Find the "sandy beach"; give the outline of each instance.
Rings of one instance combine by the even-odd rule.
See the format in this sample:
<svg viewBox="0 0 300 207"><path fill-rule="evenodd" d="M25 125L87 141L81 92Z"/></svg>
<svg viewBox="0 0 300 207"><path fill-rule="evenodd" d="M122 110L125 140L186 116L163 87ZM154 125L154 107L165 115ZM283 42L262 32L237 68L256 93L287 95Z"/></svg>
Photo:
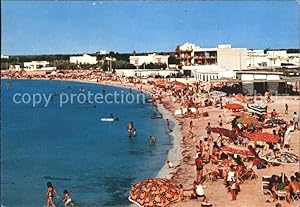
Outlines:
<svg viewBox="0 0 300 207"><path fill-rule="evenodd" d="M209 121L212 126L218 126L217 119L219 115L224 113L224 109L222 109L211 106L203 108L209 113L209 116L195 119L176 117L173 115L176 109L180 109L180 105L173 102L170 97L165 94L163 94L162 104L159 104L158 109L163 115L165 119L167 118L171 120L175 123L174 130L171 134L174 138L174 144L173 149L169 151L168 160L172 161L175 167L170 169L166 163L156 177L163 178L172 178L176 183L181 184L185 187L190 187L195 179L196 171L194 164L194 157L196 153L195 146L199 140L204 138L206 134L205 127ZM254 180L244 182L241 186L241 190L236 201L230 201L230 195L221 180L214 182L208 181L204 182L205 189L204 189L209 202L213 204L213 206L220 206L224 207L235 206L241 207L260 206L269 207L274 206L278 202L285 206L298 206L299 202L294 200L291 204L289 204L283 200L275 202L270 202L273 200L267 195L263 195L261 184L262 176L277 174L278 175L283 172L289 177L299 170L299 165L289 164L287 165L273 166L269 168L257 170L257 176L259 177ZM287 120L291 119L294 111L299 113L300 105L300 98L298 97L281 96L274 98L276 102L268 104L269 112L274 109L278 112L280 116ZM298 155L299 157L299 130L291 133L291 146L290 151ZM201 202L196 200L187 200L182 202L173 204L170 206L181 207L197 207L201 205ZM192 139L185 139L183 142L183 136L187 137L187 132L189 123L192 119L195 127L196 137ZM289 113L284 115L284 106L286 102L289 104ZM143 85L144 91L153 92L152 87ZM212 166L209 164L205 166L204 176ZM231 127L229 123L223 125L225 129ZM126 84L126 87L135 87L130 84ZM266 129L265 132L272 132L272 129Z"/></svg>
<svg viewBox="0 0 300 207"><path fill-rule="evenodd" d="M164 119L168 119L175 123L170 134L173 138L173 148L169 151L167 160L173 161L174 167L170 169L166 163L157 175L160 178L171 178L176 184L181 184L186 188L190 188L196 177L195 160L196 150L195 146L199 143L199 140L203 140L206 135L205 127L209 121L213 127L218 125L218 115L224 115L229 116L230 112L215 106L209 106L204 108L200 108L200 111L205 111L210 115L207 117L185 118L180 115L174 117L174 112L181 107L179 103L174 103L171 96L166 92L162 92L162 99L158 106L158 111L163 115ZM286 164L288 165L273 166L264 169L256 170L257 178L253 180L247 180L241 185L241 189L236 201L231 201L231 196L224 187L222 178L214 182L207 180L203 183L205 194L209 202L215 206L222 206L226 207L233 206L244 207L255 206L270 207L279 202L284 206L298 206L299 201L292 201L290 205L284 200L273 202L269 195L263 195L261 184L262 176L270 176L274 174L280 175L282 171L289 177L299 170L299 165L295 164ZM300 98L295 96L282 96L280 97L272 97L274 102L268 104L268 113L275 109L279 116L290 121L294 112L299 113L300 105ZM97 84L101 84L138 89L140 88L141 84L135 84L127 82L109 81L99 81L99 82L88 80L65 79L63 80ZM291 133L290 152L294 153L299 156L299 129ZM201 206L201 201L187 199L181 202L172 204L171 206L178 207L197 207ZM188 128L191 120L193 120L195 137L191 138L183 138L188 136ZM142 90L153 95L153 86L142 83ZM210 170L215 167L207 163L204 167L204 171L203 176L207 175ZM223 128L231 129L231 123L224 121ZM284 106L287 102L289 106L288 114L284 114ZM264 132L272 132L272 129L264 129ZM187 196L191 192L186 192ZM213 136L217 136L215 133Z"/></svg>

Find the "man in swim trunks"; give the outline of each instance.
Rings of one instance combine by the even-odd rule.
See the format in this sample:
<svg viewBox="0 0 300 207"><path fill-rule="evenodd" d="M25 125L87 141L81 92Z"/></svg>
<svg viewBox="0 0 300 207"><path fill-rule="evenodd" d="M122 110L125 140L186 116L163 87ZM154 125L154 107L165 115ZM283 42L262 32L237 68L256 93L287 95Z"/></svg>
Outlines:
<svg viewBox="0 0 300 207"><path fill-rule="evenodd" d="M203 165L202 156L201 158L202 154L200 153L198 153L198 157L195 159L195 163L197 172L196 180L199 184L200 183L202 178L203 172Z"/></svg>

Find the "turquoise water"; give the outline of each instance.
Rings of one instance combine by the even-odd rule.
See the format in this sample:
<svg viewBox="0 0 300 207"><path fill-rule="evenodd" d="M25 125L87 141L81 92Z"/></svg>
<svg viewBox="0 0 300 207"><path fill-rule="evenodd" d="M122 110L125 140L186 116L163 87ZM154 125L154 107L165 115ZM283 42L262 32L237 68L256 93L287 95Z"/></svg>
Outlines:
<svg viewBox="0 0 300 207"><path fill-rule="evenodd" d="M12 80L9 91L7 89L6 80L2 80L1 87L1 204L10 207L21 207L45 206L44 194L46 190L46 182L51 181L61 197L55 200L58 206L62 206L63 190L68 188L74 201L77 206L125 206L130 204L127 198L131 184L141 179L155 176L165 162L168 151L172 145L171 140L165 129L165 120L161 119L155 120L150 118L153 113L151 105L143 103L123 104L69 103L59 107L59 95L54 95L52 100L46 108L44 102L33 108L32 103L24 104L17 104L13 102L13 95L17 93L23 94L28 93L60 94L62 90L65 94L78 93L80 88L84 88L85 92L90 91L94 93L102 92L109 93L117 92L127 94L129 90L120 88L81 83L57 81ZM133 121L137 131L137 136L131 139L127 137L127 125L128 121ZM118 117L120 121L112 122L101 122L99 117L106 117L111 113ZM159 139L155 145L150 145L148 138L152 134ZM136 95L138 91L132 91Z"/></svg>

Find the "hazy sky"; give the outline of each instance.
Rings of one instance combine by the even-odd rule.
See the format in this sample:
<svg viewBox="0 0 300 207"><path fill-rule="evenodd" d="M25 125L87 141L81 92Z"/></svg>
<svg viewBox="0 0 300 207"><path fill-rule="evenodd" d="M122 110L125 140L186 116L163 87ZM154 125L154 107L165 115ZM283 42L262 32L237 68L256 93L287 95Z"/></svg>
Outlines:
<svg viewBox="0 0 300 207"><path fill-rule="evenodd" d="M299 3L295 1L233 1L229 2L221 1L165 1L161 2L155 1L70 1L17 1L3 0L2 4L1 53L9 55L26 54L47 54L95 52L101 50L120 52L165 51L175 51L176 45L191 42L204 47L215 47L219 44L229 43L234 47L259 48L299 48Z"/></svg>

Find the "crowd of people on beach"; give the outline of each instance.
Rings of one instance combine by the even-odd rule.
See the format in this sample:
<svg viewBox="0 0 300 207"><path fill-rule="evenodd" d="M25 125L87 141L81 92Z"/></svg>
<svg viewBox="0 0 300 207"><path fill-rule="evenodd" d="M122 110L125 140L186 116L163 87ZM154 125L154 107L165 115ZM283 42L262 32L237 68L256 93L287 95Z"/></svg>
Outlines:
<svg viewBox="0 0 300 207"><path fill-rule="evenodd" d="M195 161L196 175L195 180L191 188L184 188L182 184L179 185L181 198L185 201L186 197L185 191L193 191L188 197L192 199L200 198L201 202L207 200L205 195L203 183L210 180L213 182L222 179L224 184L231 196L231 200L236 200L238 194L241 190L241 185L247 180L257 179L257 170L265 168L272 167L272 164L260 157L270 150L275 156L281 151L290 150L290 133L299 129L299 116L297 112L294 113L290 120L280 120L279 114L274 108L271 113L267 114L267 110L263 113L248 112L243 110L243 116L248 116L256 122L249 124L240 123L237 121L241 116L237 115L230 121L223 115L219 115L217 118L218 127L222 128L224 123L231 123L231 131L236 135L235 138L225 136L218 132L216 137L210 130L212 125L209 122L205 128L208 131L205 137L198 138L194 126L193 120L205 115L208 116L205 110L199 111L208 106L214 106L223 109L232 99L225 97L220 97L216 98L211 96L199 97L199 92L210 92L210 88L199 88L199 84L187 86L179 89L175 87L165 87L155 86L153 98L163 104L163 97L168 96L176 103L180 106L180 110L181 118L190 118L186 135L183 139L183 144L187 139L199 140L195 147L196 151ZM249 139L246 135L255 132L263 132L265 128L274 128L272 134L279 137L278 141L273 141L267 142L257 141L250 143ZM224 147L229 145L239 147L250 152L248 156L225 152ZM286 200L290 203L290 196L298 192L299 180L291 176L294 188L289 188L286 192ZM266 103L272 103L273 101L269 92L266 95ZM285 114L288 114L288 104L285 104ZM191 108L197 109L192 113ZM183 108L188 109L183 113ZM275 199L279 195L274 195Z"/></svg>

